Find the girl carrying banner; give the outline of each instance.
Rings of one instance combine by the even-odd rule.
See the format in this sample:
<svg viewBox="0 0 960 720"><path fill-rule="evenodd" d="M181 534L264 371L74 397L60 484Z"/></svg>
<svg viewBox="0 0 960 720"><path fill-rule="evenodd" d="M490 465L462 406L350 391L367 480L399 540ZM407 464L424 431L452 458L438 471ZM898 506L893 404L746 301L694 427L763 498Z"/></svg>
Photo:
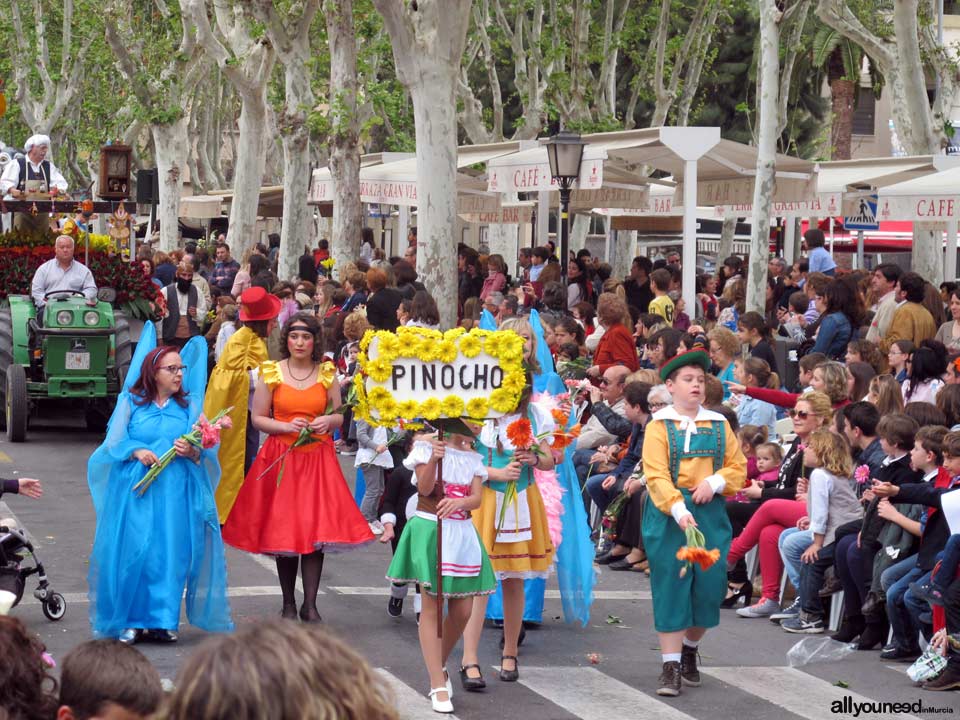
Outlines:
<svg viewBox="0 0 960 720"><path fill-rule="evenodd" d="M474 597L492 594L496 583L490 561L471 519L471 513L481 505L481 483L488 477L480 455L472 449L473 437L452 432L446 440L417 440L403 465L415 472L418 495L417 512L406 524L387 574L387 579L394 583L417 582L432 599L422 604L419 638L424 659L430 678L430 696L435 712L453 713L450 682L445 668L446 660L462 634L471 614ZM441 639L437 634L438 608L436 600L439 585L448 607ZM441 581L437 579L437 517L442 519L442 544ZM438 480L438 467L442 467L442 480Z"/></svg>

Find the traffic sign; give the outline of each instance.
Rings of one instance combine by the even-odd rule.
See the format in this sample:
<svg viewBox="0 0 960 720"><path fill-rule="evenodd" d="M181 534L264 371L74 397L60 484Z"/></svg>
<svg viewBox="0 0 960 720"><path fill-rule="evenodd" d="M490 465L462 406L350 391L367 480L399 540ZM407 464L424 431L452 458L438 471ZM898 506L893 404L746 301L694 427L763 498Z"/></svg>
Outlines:
<svg viewBox="0 0 960 720"><path fill-rule="evenodd" d="M844 216L844 227L848 230L876 230L880 227L877 217L878 194L862 194L857 201L858 210L856 216Z"/></svg>

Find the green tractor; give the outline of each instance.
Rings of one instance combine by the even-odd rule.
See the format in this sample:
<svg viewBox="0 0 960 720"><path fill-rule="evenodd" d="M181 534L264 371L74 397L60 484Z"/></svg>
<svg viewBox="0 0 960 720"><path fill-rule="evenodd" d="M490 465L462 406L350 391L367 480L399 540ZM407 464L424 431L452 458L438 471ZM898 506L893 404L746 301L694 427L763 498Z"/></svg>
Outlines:
<svg viewBox="0 0 960 720"><path fill-rule="evenodd" d="M41 400L73 401L83 411L88 429L97 432L104 430L129 368L132 352L129 323L110 303L101 300L94 306L87 305L82 293L57 291L48 295L41 325L37 322L35 307L31 296L15 295L9 296L9 307L0 310L0 391L5 411L2 418L10 442L23 442L26 438L28 422Z"/></svg>

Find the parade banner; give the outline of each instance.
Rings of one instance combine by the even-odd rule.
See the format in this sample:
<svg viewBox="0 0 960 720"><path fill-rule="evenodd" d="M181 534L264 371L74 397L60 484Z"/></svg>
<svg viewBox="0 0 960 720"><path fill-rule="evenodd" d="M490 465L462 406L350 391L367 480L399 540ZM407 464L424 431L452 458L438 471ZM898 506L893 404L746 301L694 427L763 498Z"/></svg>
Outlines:
<svg viewBox="0 0 960 720"><path fill-rule="evenodd" d="M357 374L354 380L356 414L372 425L392 426L401 421L408 422L466 417L476 420L499 417L516 409L526 383L523 361L524 339L514 332L456 328L446 332L416 327L401 327L394 333L383 331L368 331L361 340Z"/></svg>

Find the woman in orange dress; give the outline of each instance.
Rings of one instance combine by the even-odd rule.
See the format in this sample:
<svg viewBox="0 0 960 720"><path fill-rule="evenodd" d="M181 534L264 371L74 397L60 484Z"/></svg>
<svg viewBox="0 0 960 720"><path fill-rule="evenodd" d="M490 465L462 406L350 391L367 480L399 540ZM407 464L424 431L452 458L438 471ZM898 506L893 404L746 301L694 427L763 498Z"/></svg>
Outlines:
<svg viewBox="0 0 960 720"><path fill-rule="evenodd" d="M222 534L225 542L241 550L275 556L283 598L282 618L296 619L295 581L299 565L305 598L298 615L303 622L320 622L316 601L325 553L354 548L375 540L343 477L334 451L331 433L343 424L342 414L328 414L342 402L333 364L320 361L319 323L311 313L299 313L288 320L282 331L282 361L263 363L251 410L254 428L270 435L259 452L245 480ZM304 428L310 429L310 441L294 447Z"/></svg>

